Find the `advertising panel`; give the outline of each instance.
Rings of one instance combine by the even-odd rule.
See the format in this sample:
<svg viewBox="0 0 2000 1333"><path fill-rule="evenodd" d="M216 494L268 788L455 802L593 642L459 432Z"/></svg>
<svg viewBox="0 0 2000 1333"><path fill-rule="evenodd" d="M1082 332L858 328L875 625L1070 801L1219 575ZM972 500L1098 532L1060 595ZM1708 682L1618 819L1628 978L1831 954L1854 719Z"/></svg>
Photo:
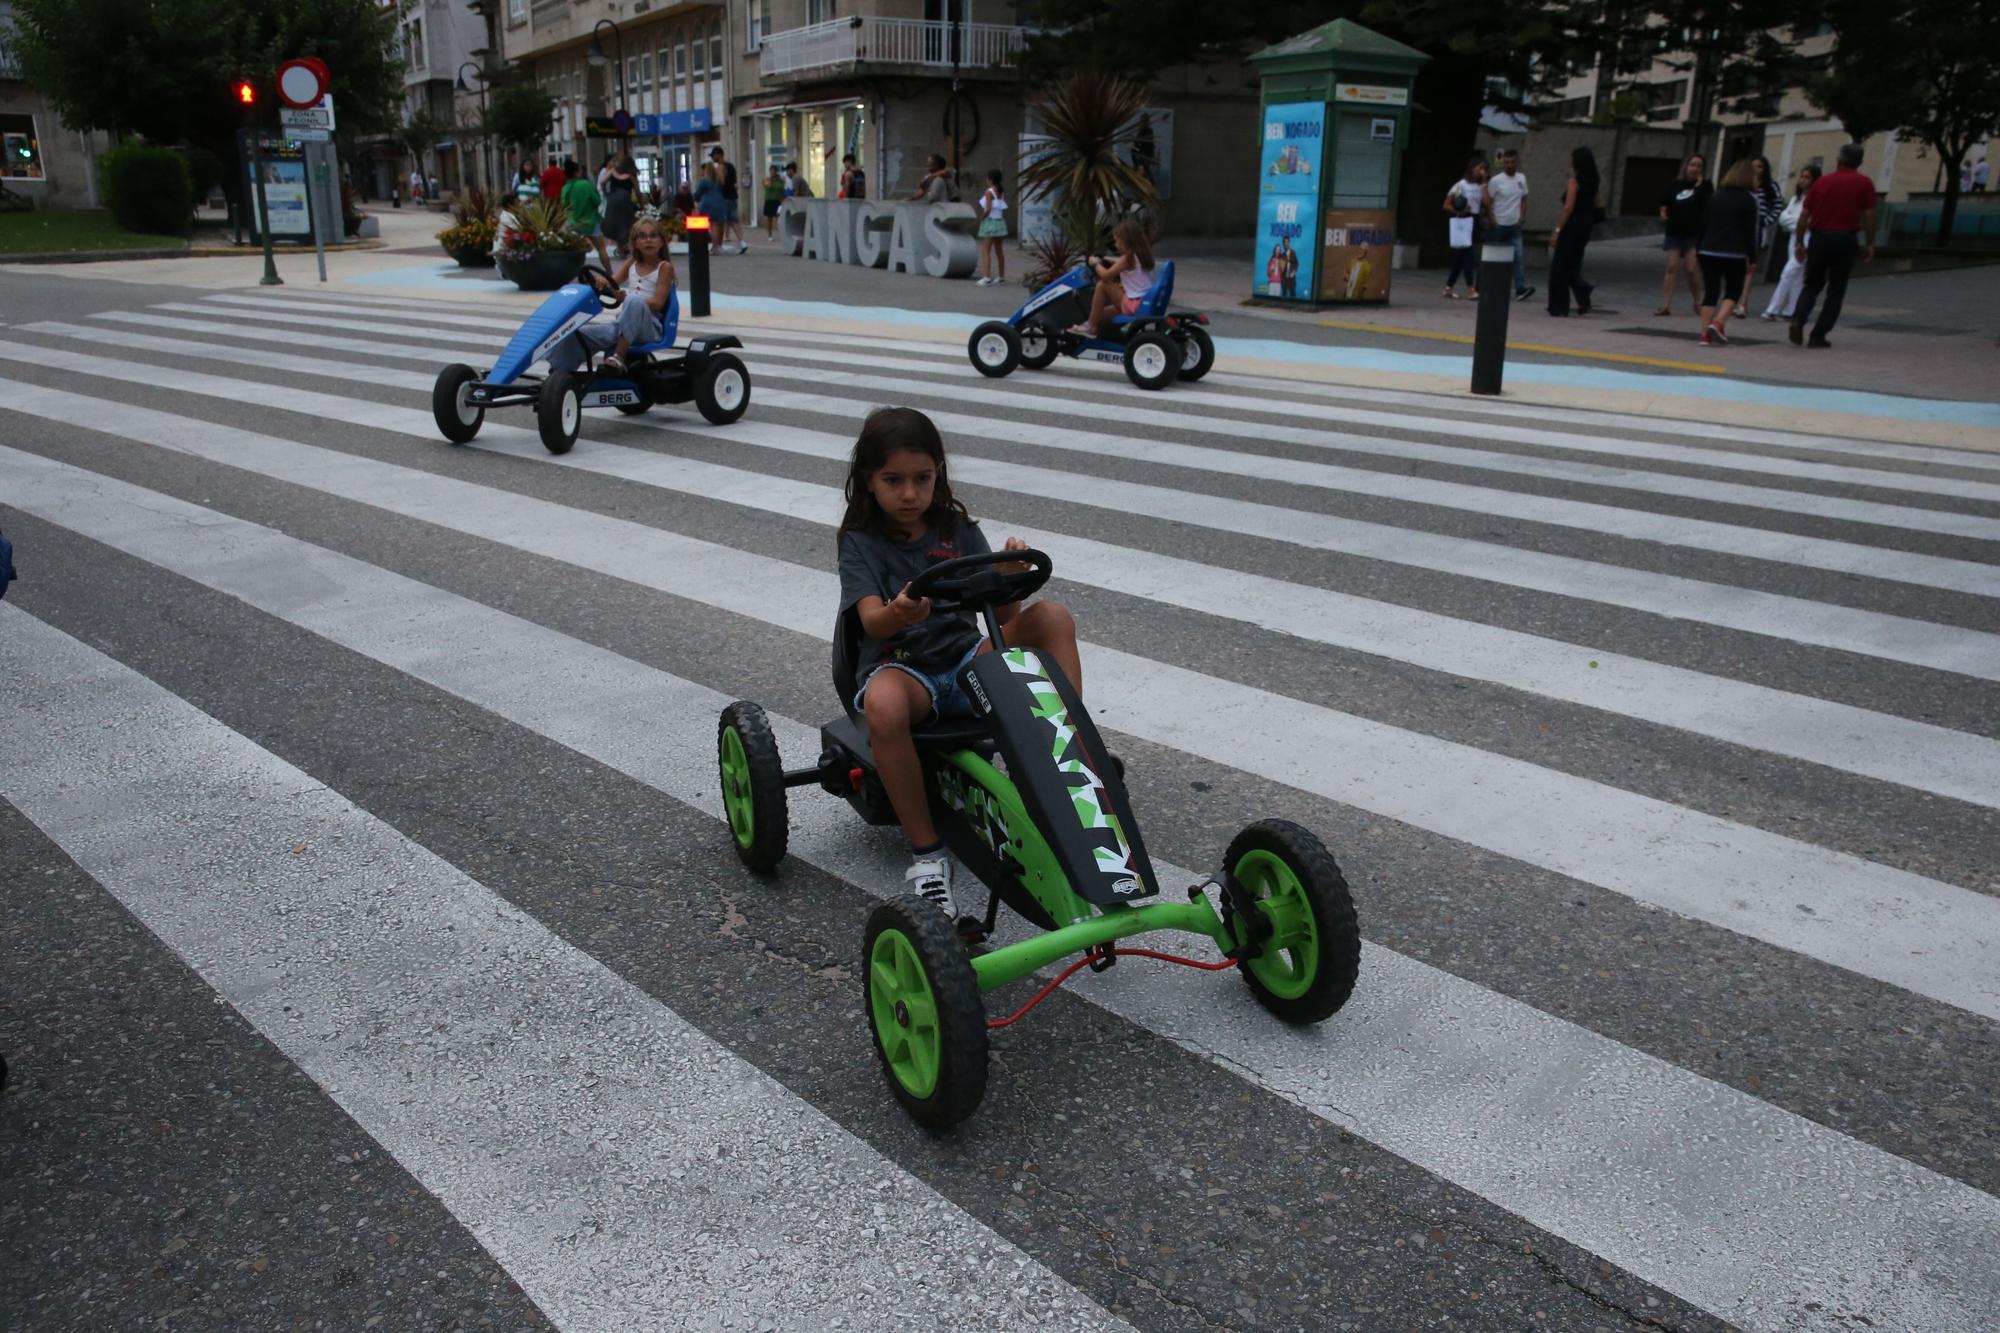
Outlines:
<svg viewBox="0 0 2000 1333"><path fill-rule="evenodd" d="M1325 286L1321 299L1332 301L1381 302L1388 300L1394 240L1394 214L1392 210L1335 210L1327 212L1321 260Z"/></svg>
<svg viewBox="0 0 2000 1333"><path fill-rule="evenodd" d="M272 237L309 238L313 231L307 191L306 165L302 146L295 141L276 141L265 139L261 145L265 203ZM244 165L247 230L254 236L259 236L256 185L246 150Z"/></svg>
<svg viewBox="0 0 2000 1333"><path fill-rule="evenodd" d="M1325 106L1321 102L1272 104L1264 109L1260 172L1260 197L1252 291L1259 296L1306 301L1313 300L1318 206L1324 164Z"/></svg>

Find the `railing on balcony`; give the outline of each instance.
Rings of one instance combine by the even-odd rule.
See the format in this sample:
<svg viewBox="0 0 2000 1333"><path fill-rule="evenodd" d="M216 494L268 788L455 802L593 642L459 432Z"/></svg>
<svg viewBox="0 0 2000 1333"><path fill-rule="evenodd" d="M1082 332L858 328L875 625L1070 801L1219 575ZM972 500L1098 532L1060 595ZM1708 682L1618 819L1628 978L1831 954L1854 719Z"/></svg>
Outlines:
<svg viewBox="0 0 2000 1333"><path fill-rule="evenodd" d="M772 34L762 40L760 70L765 77L782 76L824 67L864 63L945 68L988 69L1007 66L1024 47L1025 30L1017 26L862 16L835 20Z"/></svg>

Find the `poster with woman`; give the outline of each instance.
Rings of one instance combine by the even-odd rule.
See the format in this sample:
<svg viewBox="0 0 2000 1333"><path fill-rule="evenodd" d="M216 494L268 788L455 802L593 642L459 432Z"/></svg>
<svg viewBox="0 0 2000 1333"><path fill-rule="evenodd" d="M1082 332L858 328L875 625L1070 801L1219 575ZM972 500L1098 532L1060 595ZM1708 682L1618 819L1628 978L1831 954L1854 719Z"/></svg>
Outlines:
<svg viewBox="0 0 2000 1333"><path fill-rule="evenodd" d="M1315 263L1318 205L1323 159L1325 107L1321 102L1272 104L1264 109L1262 150L1259 170L1260 197L1253 293L1259 297L1307 301L1314 299Z"/></svg>

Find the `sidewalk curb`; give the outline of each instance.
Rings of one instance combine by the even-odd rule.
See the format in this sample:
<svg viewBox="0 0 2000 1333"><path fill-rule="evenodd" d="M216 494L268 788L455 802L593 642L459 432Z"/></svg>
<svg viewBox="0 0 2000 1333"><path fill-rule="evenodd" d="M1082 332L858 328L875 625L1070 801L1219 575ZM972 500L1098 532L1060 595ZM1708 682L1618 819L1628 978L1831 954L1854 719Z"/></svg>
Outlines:
<svg viewBox="0 0 2000 1333"><path fill-rule="evenodd" d="M189 245L181 248L36 252L0 254L0 264L79 264L190 258L254 258L262 255L261 247L252 246ZM385 243L379 240L337 242L323 247L328 254L385 249ZM288 256L313 255L317 251L311 246L282 245L273 247L273 254Z"/></svg>

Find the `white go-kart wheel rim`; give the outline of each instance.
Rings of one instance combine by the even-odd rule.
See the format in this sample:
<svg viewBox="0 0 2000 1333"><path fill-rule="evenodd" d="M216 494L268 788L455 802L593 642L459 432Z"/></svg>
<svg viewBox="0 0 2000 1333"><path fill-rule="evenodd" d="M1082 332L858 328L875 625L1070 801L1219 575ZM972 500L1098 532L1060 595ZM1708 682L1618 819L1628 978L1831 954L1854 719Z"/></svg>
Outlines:
<svg viewBox="0 0 2000 1333"><path fill-rule="evenodd" d="M477 422L479 409L474 408L469 401L472 383L468 381L460 384L456 392L455 405L456 414L461 424L471 426Z"/></svg>
<svg viewBox="0 0 2000 1333"><path fill-rule="evenodd" d="M1040 330L1022 331L1021 338L1024 354L1031 356L1038 356L1045 348L1048 336Z"/></svg>
<svg viewBox="0 0 2000 1333"><path fill-rule="evenodd" d="M1197 369L1203 361L1203 352L1201 344L1196 340L1190 337L1185 346L1182 368L1185 372Z"/></svg>
<svg viewBox="0 0 2000 1333"><path fill-rule="evenodd" d="M1004 337L997 333L987 333L978 340L978 353L982 363L991 366L998 366L1006 363L1008 352L1007 343Z"/></svg>
<svg viewBox="0 0 2000 1333"><path fill-rule="evenodd" d="M1164 350L1155 344L1149 344L1135 349L1133 355L1133 365L1142 377L1149 380L1161 378L1165 374L1168 363Z"/></svg>
<svg viewBox="0 0 2000 1333"><path fill-rule="evenodd" d="M564 435L574 434L578 430L581 409L579 395L572 389L563 395L560 417Z"/></svg>
<svg viewBox="0 0 2000 1333"><path fill-rule="evenodd" d="M713 382L713 393L717 405L725 410L732 410L742 401L744 394L744 379L742 373L732 368L725 368L717 374Z"/></svg>

